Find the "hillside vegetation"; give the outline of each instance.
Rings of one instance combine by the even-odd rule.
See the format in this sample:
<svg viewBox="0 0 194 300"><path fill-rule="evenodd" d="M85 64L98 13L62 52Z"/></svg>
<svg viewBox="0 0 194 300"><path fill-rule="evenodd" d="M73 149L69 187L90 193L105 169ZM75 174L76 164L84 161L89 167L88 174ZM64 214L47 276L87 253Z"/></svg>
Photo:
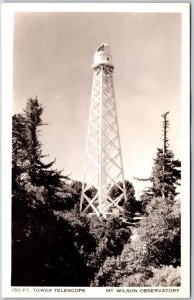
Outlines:
<svg viewBox="0 0 194 300"><path fill-rule="evenodd" d="M82 183L63 175L61 171L54 168L55 160L44 164L44 156L39 136L41 128L44 124L42 119L43 109L37 98L28 100L26 107L22 113L13 116L12 144L12 281L13 286L166 286L179 286L181 282L180 275L181 258L180 253L180 201L177 189L181 177L180 168L181 164L179 160L174 159L174 153L169 149L167 135L165 131L169 125L168 118L163 116L163 140L164 148L159 148L154 159L152 173L148 179L139 179L151 181L151 187L142 192L141 202L136 200L133 184L126 179L127 200L121 199L124 210L123 216L111 217L106 220L84 214L79 214L79 207ZM137 212L142 214L142 219L138 222L134 223L134 217ZM112 195L118 193L116 185L111 191Z"/></svg>

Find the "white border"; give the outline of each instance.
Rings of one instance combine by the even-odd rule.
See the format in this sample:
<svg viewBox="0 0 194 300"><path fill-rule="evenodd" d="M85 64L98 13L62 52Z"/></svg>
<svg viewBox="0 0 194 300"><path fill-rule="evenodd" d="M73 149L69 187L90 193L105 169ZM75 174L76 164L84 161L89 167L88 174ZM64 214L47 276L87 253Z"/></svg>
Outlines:
<svg viewBox="0 0 194 300"><path fill-rule="evenodd" d="M81 298L92 297L99 298L103 297L116 298L188 298L190 295L190 7L189 3L164 3L160 4L156 3L148 4L139 3L133 4L128 3L122 4L116 3L81 3L83 4L73 3L60 4L58 3L4 3L2 6L2 72L2 129L2 168L3 172L2 181L2 210L3 208L2 218L2 297L9 297L19 298L30 297L36 297ZM181 159L182 163L182 194L181 216L182 223L181 227L182 231L182 245L181 249L182 259L182 271L181 286L178 292L148 292L148 290L153 290L156 288L129 288L127 289L136 289L140 292L120 293L117 293L115 287L113 292L106 292L106 288L85 288L86 293L66 292L54 292L54 287L52 292L33 292L33 288L29 288L28 293L25 287L21 287L21 292L13 292L10 284L11 270L11 196L11 127L12 105L12 88L13 68L13 21L15 12L140 12L154 13L159 12L172 13L176 12L182 14L182 66L181 96L182 100L181 115L181 127L182 155ZM145 293L140 291L144 289Z"/></svg>

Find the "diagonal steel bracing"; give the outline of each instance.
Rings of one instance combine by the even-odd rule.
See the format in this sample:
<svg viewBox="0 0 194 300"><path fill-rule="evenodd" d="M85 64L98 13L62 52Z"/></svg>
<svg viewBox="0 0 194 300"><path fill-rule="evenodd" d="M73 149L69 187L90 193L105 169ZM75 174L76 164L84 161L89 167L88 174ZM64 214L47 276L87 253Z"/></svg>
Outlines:
<svg viewBox="0 0 194 300"><path fill-rule="evenodd" d="M85 160L84 176L80 207L80 211L107 218L107 215L122 214L123 209L120 203L122 199L126 200L126 195L122 161L120 141L118 123L114 91L113 80L113 65L99 64L94 69L90 113L88 127L88 131ZM119 191L119 195L115 196L113 192L112 192L115 186Z"/></svg>

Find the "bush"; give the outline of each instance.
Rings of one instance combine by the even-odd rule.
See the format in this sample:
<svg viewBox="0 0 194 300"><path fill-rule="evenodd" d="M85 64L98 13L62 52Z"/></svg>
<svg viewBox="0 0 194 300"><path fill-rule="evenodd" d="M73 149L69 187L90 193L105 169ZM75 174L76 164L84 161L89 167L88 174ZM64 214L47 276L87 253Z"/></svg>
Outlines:
<svg viewBox="0 0 194 300"><path fill-rule="evenodd" d="M155 198L147 205L145 217L140 222L138 228L133 229L133 234L130 240L124 242L124 246L122 252L114 253L113 257L108 257L104 262L99 271L95 276L94 285L98 286L179 286L180 284L180 203L178 200L173 204L171 200L160 198Z"/></svg>
<svg viewBox="0 0 194 300"><path fill-rule="evenodd" d="M156 287L160 286L163 287L180 286L181 282L180 267L173 268L175 267L172 266L162 266L159 268L153 268L147 269L147 272L143 273L137 273L133 275L124 278L123 282L122 282L121 286L135 286L140 287L138 286L151 287Z"/></svg>
<svg viewBox="0 0 194 300"><path fill-rule="evenodd" d="M180 202L178 201L173 204L171 200L160 198L153 198L151 202L147 206L146 211L147 215L141 220L138 232L141 242L146 245L145 260L147 261L147 265L158 266L163 265L167 265L180 266L180 262L181 258L180 254L181 244L181 229L180 225L181 220L180 215Z"/></svg>
<svg viewBox="0 0 194 300"><path fill-rule="evenodd" d="M146 283L146 286L180 286L181 284L181 269L180 267L176 267L176 268L170 265L171 266L162 266L162 267L158 269L156 268L152 269L153 275L153 277L148 279Z"/></svg>

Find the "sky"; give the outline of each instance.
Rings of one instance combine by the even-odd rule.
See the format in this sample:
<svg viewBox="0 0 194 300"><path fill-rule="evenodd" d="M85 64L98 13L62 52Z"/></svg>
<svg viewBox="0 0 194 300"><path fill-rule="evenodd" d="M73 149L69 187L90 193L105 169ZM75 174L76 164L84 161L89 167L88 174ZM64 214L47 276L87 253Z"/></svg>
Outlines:
<svg viewBox="0 0 194 300"><path fill-rule="evenodd" d="M111 48L114 71L114 83L124 171L125 178L133 183L138 197L143 187L148 183L135 181L133 177L146 178L150 176L154 158L158 147L162 147L162 114L168 110L170 125L169 132L170 148L174 153L176 158L180 158L180 108L181 62L181 14L177 13L61 13L15 13L14 29L13 76L13 113L20 113L25 107L27 99L37 97L40 103L45 107L42 118L48 125L42 127L40 139L43 145L43 154L49 154L49 161L56 159L55 167L63 170L65 176L69 174L72 179L83 180L84 160L92 85L92 66L94 53L103 42L108 44Z"/></svg>

